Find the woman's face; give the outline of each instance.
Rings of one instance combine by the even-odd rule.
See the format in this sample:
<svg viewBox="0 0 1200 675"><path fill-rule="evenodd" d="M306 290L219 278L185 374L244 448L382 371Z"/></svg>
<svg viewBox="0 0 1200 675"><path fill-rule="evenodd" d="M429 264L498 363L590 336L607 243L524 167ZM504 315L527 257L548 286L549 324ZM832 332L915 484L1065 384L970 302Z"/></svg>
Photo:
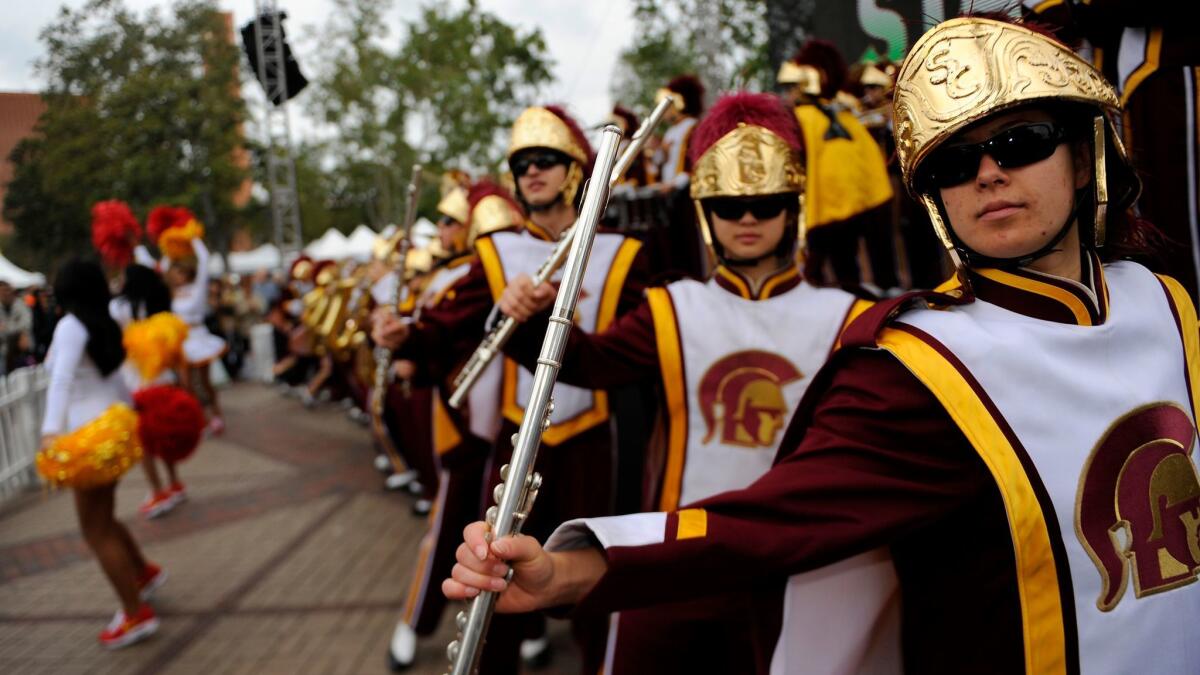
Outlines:
<svg viewBox="0 0 1200 675"><path fill-rule="evenodd" d="M178 288L189 283L190 279L184 269L176 265L168 268L164 277L168 285L172 288Z"/></svg>
<svg viewBox="0 0 1200 675"><path fill-rule="evenodd" d="M940 194L950 225L957 236L968 248L988 257L1012 258L1030 254L1042 248L1056 236L1071 214L1076 190L1087 185L1091 178L1089 151L1086 146L1063 142L1045 159L1018 168L1002 169L990 155L984 153L974 176L962 184L940 188ZM948 145L981 143L1010 128L1038 122L1056 122L1046 111L1031 109L999 115L963 132L950 141Z"/></svg>
<svg viewBox="0 0 1200 675"><path fill-rule="evenodd" d="M752 260L761 258L776 250L785 232L789 212L783 207L784 201L777 196L761 199L723 199L728 207L715 209L709 208L708 213L714 236L728 257L737 260ZM764 203L771 200L781 207L774 215L758 218L750 207L755 202ZM731 218L723 216L732 216L739 210L743 212ZM727 211L723 214L717 214L717 210Z"/></svg>

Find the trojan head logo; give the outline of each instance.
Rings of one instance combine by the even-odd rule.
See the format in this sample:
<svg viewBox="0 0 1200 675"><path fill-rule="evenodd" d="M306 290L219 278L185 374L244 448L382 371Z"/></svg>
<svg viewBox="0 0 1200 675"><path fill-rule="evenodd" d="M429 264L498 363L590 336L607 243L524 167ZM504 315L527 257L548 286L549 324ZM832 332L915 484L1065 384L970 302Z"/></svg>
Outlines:
<svg viewBox="0 0 1200 675"><path fill-rule="evenodd" d="M706 427L705 443L709 442L718 434L722 443L752 448L774 448L776 437L787 421L788 408L782 390L783 385L803 377L802 373L788 361L779 355L760 351L745 351L732 354L715 362L702 377L699 390L700 404Z"/></svg>
<svg viewBox="0 0 1200 675"><path fill-rule="evenodd" d="M1194 436L1193 423L1184 411L1170 403L1157 403L1132 411L1114 423L1092 452L1081 478L1076 510L1076 530L1102 577L1102 590L1096 604L1103 612L1113 609L1121 599L1130 575L1136 598L1192 583L1200 572L1200 479L1190 457Z"/></svg>

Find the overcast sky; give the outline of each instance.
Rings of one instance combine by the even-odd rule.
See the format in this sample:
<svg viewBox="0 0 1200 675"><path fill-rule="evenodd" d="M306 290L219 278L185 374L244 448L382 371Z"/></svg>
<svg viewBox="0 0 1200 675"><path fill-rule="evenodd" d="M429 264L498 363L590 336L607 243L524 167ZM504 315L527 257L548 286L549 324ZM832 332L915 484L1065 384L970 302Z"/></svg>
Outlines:
<svg viewBox="0 0 1200 675"><path fill-rule="evenodd" d="M597 124L605 119L612 105L609 88L618 52L631 41L633 25L629 0L577 1L551 0L479 0L480 7L523 29L541 28L549 49L555 80L544 92L544 101L564 103L587 125ZM33 63L44 51L38 35L62 5L79 8L86 0L10 0L5 3L4 20L0 22L0 91L37 91L41 84L34 71ZM305 67L306 56L313 53L314 35L319 33L333 10L331 0L279 0L279 6L288 12L289 37L302 68L311 74L315 68ZM389 20L391 38L396 40L407 17L415 16L420 5L433 0L396 0ZM234 13L235 28L253 18L254 0L217 0L221 8ZM169 8L170 0L125 0L126 6L139 11L152 7ZM303 93L298 100L297 113L303 108ZM299 126L302 132L309 126L301 121ZM447 0L461 7L461 0Z"/></svg>

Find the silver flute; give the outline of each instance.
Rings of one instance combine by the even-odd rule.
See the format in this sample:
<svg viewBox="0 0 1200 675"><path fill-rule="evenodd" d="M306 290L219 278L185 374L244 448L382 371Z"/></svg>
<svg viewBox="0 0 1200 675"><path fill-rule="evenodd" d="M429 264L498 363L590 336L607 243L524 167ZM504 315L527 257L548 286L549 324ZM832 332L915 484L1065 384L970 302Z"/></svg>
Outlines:
<svg viewBox="0 0 1200 675"><path fill-rule="evenodd" d="M503 316L486 336L464 365L452 383L454 389L448 401L450 406L456 409L461 407L469 392L491 363L501 352L519 325L512 317ZM668 96L660 102L638 128L609 175L608 188L612 189L640 156L647 140L671 105L671 100ZM554 250L538 269L531 280L535 288L548 281L563 264L571 247L572 233L577 225L573 225L564 231ZM594 170L593 176L604 175Z"/></svg>
<svg viewBox="0 0 1200 675"><path fill-rule="evenodd" d="M565 266L562 281L537 362L531 393L519 431L514 438L514 449L510 463L500 470L504 483L497 485L493 493L498 505L488 508L486 519L491 529L489 540L519 533L528 516L542 481L534 469L543 430L548 426L553 406L551 398L582 286L585 271L600 219L607 205L610 189L606 182L591 182L587 188ZM497 597L496 592L484 591L475 597L468 611L459 612L456 618L460 636L446 648L453 675L469 675L475 673ZM602 130L596 166L599 175L611 175L621 134L619 128L609 125Z"/></svg>
<svg viewBox="0 0 1200 675"><path fill-rule="evenodd" d="M397 279L390 301L389 307L392 312L396 311L401 300L407 264L407 259L412 240L412 229L416 215L416 207L421 179L422 166L418 163L413 165L411 178L407 190L407 199L404 217L394 245L394 251L398 258L395 271ZM373 354L375 361L374 379L371 400L371 411L376 420L382 417L388 370L392 361L392 351L380 345L375 347Z"/></svg>

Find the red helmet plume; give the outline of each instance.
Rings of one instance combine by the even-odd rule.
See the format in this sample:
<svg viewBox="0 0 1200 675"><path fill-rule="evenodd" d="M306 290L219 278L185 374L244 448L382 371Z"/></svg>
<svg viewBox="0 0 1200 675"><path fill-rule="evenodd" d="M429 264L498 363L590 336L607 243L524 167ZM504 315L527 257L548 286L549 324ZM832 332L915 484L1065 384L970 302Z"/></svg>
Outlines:
<svg viewBox="0 0 1200 675"><path fill-rule="evenodd" d="M844 59L837 47L830 41L819 39L810 39L804 44L793 58L794 62L800 65L811 65L819 70L824 74L820 96L824 98L833 98L846 82L848 69Z"/></svg>
<svg viewBox="0 0 1200 675"><path fill-rule="evenodd" d="M189 220L195 219L194 214L186 207L180 207L161 205L152 209L147 218L147 233L152 240L157 242L162 233L171 228L184 226Z"/></svg>
<svg viewBox="0 0 1200 675"><path fill-rule="evenodd" d="M786 108L780 99L768 94L741 92L722 96L697 125L693 132L689 150L693 164L718 140L742 124L764 127L786 142L793 150L800 151L802 147L801 135L794 114Z"/></svg>
<svg viewBox="0 0 1200 675"><path fill-rule="evenodd" d="M572 136L575 140L586 152L588 159L587 165L585 168L585 174L590 175L595 159L595 152L583 131L576 121L562 106L556 105L548 105L544 108L561 119L568 128Z"/></svg>

